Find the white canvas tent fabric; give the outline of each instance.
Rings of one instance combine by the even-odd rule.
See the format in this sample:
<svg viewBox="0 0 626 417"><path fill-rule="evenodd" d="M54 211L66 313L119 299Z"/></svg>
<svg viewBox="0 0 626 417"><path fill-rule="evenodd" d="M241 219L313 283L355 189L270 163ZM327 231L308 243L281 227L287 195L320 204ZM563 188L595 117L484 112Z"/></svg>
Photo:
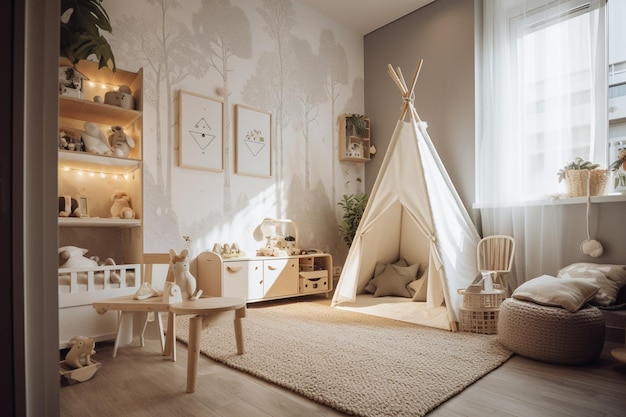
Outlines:
<svg viewBox="0 0 626 417"><path fill-rule="evenodd" d="M426 123L421 121L413 106L412 93L421 65L421 61L410 89L390 65L390 74L400 89L404 100L402 111L346 260L331 304L335 307L355 302L357 298L373 275L376 263L391 263L402 257L410 264L417 263L428 270L427 297L426 308L446 308L449 330L456 330L462 298L456 289L465 288L471 284L477 273L476 258L476 247L480 237L449 178L428 135ZM384 296L377 299L384 303Z"/></svg>

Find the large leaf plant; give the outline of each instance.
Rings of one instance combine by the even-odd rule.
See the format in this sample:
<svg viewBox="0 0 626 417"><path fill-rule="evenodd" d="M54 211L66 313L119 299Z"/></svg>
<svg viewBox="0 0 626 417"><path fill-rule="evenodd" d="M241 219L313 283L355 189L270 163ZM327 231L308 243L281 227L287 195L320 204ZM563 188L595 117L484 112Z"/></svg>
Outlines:
<svg viewBox="0 0 626 417"><path fill-rule="evenodd" d="M115 61L109 42L100 34L100 30L111 33L112 29L108 15L102 5L102 0L61 0L60 55L66 58L74 65L81 60L93 55L97 58L99 68L108 67L113 73L116 69Z"/></svg>
<svg viewBox="0 0 626 417"><path fill-rule="evenodd" d="M352 243L362 216L366 207L368 200L368 196L363 193L358 194L344 195L342 199L338 204L342 207L344 211L341 224L339 226L339 230L345 242L349 248Z"/></svg>

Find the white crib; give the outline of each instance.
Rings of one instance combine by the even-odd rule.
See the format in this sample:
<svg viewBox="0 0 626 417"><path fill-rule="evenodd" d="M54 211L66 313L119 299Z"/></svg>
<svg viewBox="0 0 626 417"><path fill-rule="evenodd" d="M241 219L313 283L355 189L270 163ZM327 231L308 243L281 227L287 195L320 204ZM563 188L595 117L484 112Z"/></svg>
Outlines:
<svg viewBox="0 0 626 417"><path fill-rule="evenodd" d="M105 314L98 314L92 306L92 302L120 296L134 294L141 284L141 271L140 264L126 264L124 265L104 265L99 267L78 269L70 268L62 268L58 269L59 295L59 348L62 349L70 346L69 340L78 335L92 337L96 342L106 340L114 340L116 335L117 317L113 312ZM115 277L116 273L119 277L119 283Z"/></svg>

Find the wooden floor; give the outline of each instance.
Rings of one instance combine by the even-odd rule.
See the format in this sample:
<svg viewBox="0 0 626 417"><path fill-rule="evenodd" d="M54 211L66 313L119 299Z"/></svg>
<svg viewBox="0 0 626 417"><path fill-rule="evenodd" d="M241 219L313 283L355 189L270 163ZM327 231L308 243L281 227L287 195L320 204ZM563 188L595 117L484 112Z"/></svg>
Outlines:
<svg viewBox="0 0 626 417"><path fill-rule="evenodd" d="M178 342L178 361L173 363L161 355L157 342L150 339L142 349L136 344L120 348L116 358L112 358L113 343L98 343L94 359L103 365L91 380L81 383L69 383L61 377L61 415L76 417L152 417L163 416L242 417L343 416L343 414L276 386L212 361L201 355L196 393L190 394L185 393L187 351L186 346ZM560 416L565 417L626 416L626 365L614 360L609 353L612 348L620 345L608 343L602 356L595 364L575 367L550 365L516 356L459 394L432 411L429 416L443 417L448 416Z"/></svg>

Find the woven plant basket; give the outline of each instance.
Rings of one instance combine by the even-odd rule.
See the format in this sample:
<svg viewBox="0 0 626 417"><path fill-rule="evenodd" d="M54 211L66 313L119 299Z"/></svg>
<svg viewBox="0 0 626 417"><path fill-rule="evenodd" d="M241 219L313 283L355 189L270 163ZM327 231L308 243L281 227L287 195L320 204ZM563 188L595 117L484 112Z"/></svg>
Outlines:
<svg viewBox="0 0 626 417"><path fill-rule="evenodd" d="M590 196L596 196L604 194L609 175L608 170L604 169L584 170L566 170L565 177L568 195L570 197L579 197L587 195L587 180L588 172L590 175L590 182L589 186Z"/></svg>

